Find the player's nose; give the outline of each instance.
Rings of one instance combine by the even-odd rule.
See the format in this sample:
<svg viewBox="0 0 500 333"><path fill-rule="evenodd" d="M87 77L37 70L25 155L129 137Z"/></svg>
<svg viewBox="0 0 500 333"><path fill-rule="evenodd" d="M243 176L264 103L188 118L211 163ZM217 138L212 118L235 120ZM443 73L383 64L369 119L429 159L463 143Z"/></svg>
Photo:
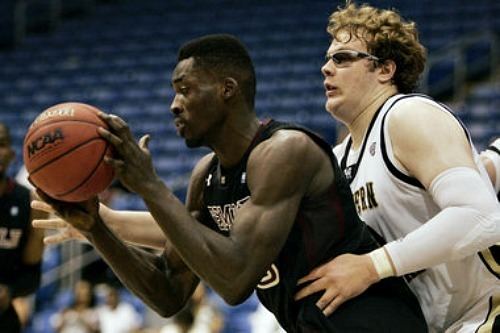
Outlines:
<svg viewBox="0 0 500 333"><path fill-rule="evenodd" d="M175 115L179 115L183 110L182 106L179 100L176 95L173 100L170 106L170 111Z"/></svg>

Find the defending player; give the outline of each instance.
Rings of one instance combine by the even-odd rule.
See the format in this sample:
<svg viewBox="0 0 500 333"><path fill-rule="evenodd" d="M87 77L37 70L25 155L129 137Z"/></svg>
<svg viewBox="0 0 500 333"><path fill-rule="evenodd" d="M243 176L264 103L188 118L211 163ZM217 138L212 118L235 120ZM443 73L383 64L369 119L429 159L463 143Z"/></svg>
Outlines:
<svg viewBox="0 0 500 333"><path fill-rule="evenodd" d="M331 314L340 304L363 291L372 283L391 276L410 274L410 285L417 294L430 328L436 332L490 332L496 330L495 318L500 308L500 287L498 277L498 265L493 255L480 257L477 253L500 240L500 221L499 206L483 167L478 167L479 158L470 141L469 134L447 108L423 95L411 94L425 63L425 48L419 43L415 23L405 21L394 11L350 4L331 14L328 29L333 39L327 53L327 60L322 69L327 99L326 110L348 127L350 134L334 151L350 183L357 209L363 220L387 241L386 245L367 255L349 255L341 256L311 272L300 283L309 282L297 295L297 299L319 292L324 293L316 305L327 314Z"/></svg>

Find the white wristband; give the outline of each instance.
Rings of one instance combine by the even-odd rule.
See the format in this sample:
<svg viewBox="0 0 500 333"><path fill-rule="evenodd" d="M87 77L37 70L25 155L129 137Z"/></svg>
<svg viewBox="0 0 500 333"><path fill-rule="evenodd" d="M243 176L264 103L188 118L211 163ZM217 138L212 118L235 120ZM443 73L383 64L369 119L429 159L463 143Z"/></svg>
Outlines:
<svg viewBox="0 0 500 333"><path fill-rule="evenodd" d="M388 256L386 252L383 247L381 247L369 253L368 254L371 259L380 279L393 276L395 275L392 265Z"/></svg>

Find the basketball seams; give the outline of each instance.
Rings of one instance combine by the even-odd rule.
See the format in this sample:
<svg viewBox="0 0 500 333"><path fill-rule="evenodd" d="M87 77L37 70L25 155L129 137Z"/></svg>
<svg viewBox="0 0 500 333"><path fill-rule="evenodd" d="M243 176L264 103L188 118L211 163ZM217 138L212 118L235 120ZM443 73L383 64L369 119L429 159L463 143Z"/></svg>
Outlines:
<svg viewBox="0 0 500 333"><path fill-rule="evenodd" d="M99 167L100 167L102 163L106 163L104 161L104 157L110 145L107 141L106 143L102 153L101 154L100 158L97 160L98 162L95 166L84 179L83 181L72 189L67 191L63 193L58 194L55 196L66 196L77 190L87 183L91 178Z"/></svg>
<svg viewBox="0 0 500 333"><path fill-rule="evenodd" d="M83 146L88 144L93 141L97 140L101 140L105 142L106 146L105 145L106 149L104 150L105 152L109 144L103 138L99 136L100 137L93 137L89 139L86 141L82 142L54 158L48 161L37 167L37 168L30 172L30 176L34 175L37 172L54 162L67 155L71 153L75 150Z"/></svg>

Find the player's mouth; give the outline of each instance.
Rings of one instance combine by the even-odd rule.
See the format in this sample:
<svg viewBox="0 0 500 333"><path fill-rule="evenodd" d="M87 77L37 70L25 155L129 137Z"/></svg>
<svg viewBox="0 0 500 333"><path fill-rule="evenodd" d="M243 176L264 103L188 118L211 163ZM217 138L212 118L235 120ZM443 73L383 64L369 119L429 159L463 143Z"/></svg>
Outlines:
<svg viewBox="0 0 500 333"><path fill-rule="evenodd" d="M182 137L184 132L185 127L185 123L181 118L177 117L174 120L174 124L176 128L176 131L177 135Z"/></svg>
<svg viewBox="0 0 500 333"><path fill-rule="evenodd" d="M326 82L324 82L325 94L328 97L332 97L336 95L338 90L339 89L335 86Z"/></svg>

